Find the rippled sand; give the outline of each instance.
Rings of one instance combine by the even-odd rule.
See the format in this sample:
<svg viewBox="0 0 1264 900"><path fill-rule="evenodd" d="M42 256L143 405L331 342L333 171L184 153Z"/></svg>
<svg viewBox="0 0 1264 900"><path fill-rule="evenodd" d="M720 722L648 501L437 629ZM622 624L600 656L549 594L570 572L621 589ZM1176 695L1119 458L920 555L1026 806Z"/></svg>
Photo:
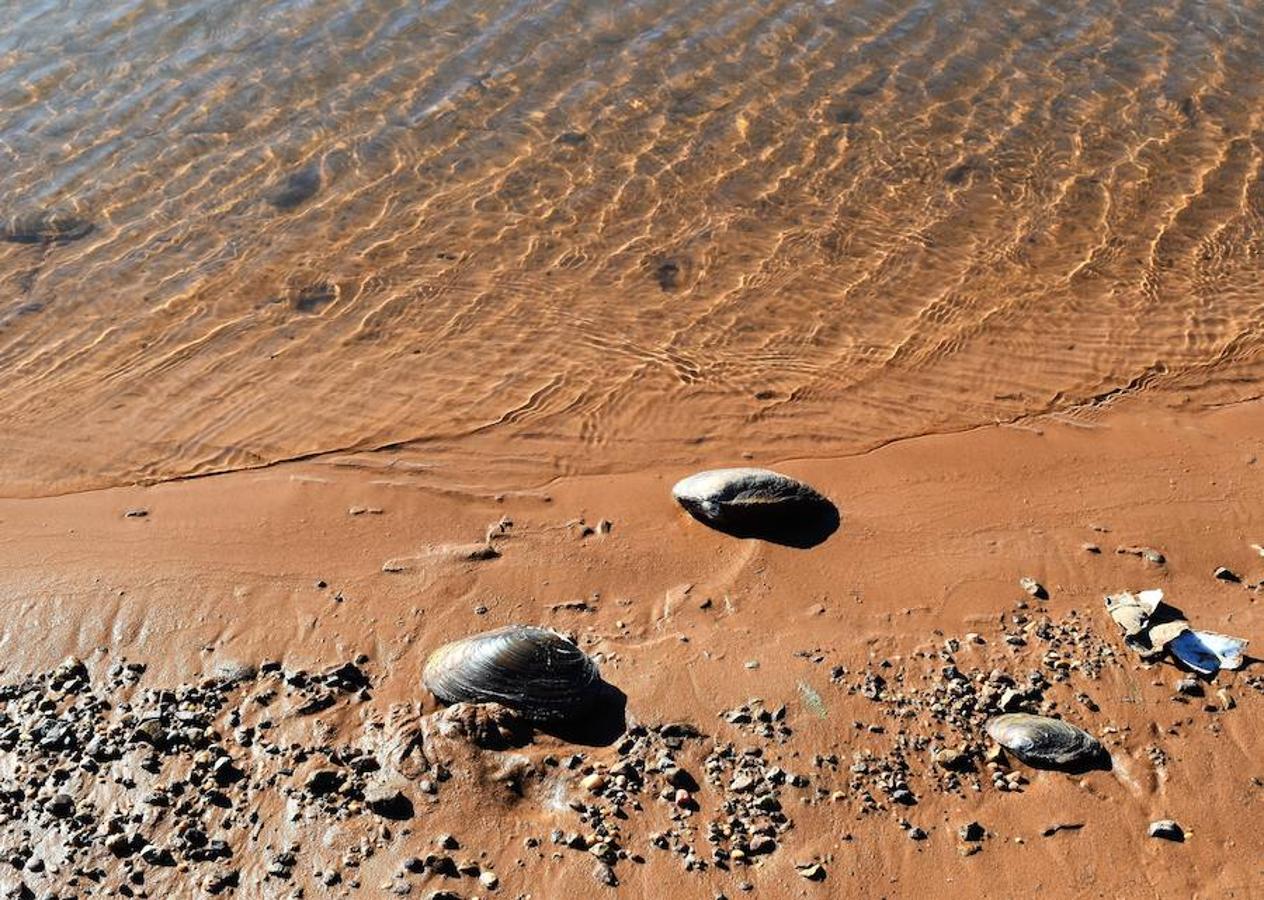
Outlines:
<svg viewBox="0 0 1264 900"><path fill-rule="evenodd" d="M1058 410L1080 411L1126 391L1167 391L1174 400L1224 404L1259 393L1264 253L1264 10L1257 4L1044 3L691 3L123 2L34 2L16 6L0 36L0 217L56 208L94 225L73 241L0 244L0 477L5 495L40 494L229 470L350 449L390 447L413 467L436 466L443 479L498 490L537 485L557 474L634 469L652 461L843 454L909 435Z"/></svg>

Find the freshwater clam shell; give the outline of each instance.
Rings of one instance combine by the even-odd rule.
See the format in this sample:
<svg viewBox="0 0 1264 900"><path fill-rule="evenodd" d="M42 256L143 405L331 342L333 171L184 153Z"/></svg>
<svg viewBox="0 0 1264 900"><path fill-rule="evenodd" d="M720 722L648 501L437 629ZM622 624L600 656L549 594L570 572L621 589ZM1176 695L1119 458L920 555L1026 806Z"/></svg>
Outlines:
<svg viewBox="0 0 1264 900"><path fill-rule="evenodd" d="M424 685L443 702L497 703L537 722L563 721L583 712L596 697L603 683L596 664L572 641L552 630L538 627L514 625L460 639L444 645L432 653L424 667L422 677Z"/></svg>
<svg viewBox="0 0 1264 900"><path fill-rule="evenodd" d="M0 228L0 235L5 241L21 243L58 243L71 241L84 237L93 229L92 223L74 214L58 210L38 210L14 216L4 221Z"/></svg>
<svg viewBox="0 0 1264 900"><path fill-rule="evenodd" d="M988 722L986 729L990 737L1025 763L1040 768L1065 768L1089 765L1102 760L1106 755L1104 748L1096 738L1081 729L1061 720L1022 713L999 715Z"/></svg>
<svg viewBox="0 0 1264 900"><path fill-rule="evenodd" d="M675 484L672 491L675 500L696 517L710 524L725 526L754 526L775 518L784 518L803 513L812 513L833 505L825 497L809 486L788 476L767 469L742 467L710 470L691 475Z"/></svg>

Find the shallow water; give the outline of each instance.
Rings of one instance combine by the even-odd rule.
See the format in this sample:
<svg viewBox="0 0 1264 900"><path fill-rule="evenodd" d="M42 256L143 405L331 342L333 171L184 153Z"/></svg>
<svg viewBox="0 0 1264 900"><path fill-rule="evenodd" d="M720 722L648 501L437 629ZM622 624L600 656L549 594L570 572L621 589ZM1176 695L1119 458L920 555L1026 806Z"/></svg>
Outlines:
<svg viewBox="0 0 1264 900"><path fill-rule="evenodd" d="M0 33L0 218L58 209L94 226L72 240L0 243L0 478L3 494L48 493L256 466L316 454L386 446L395 464L443 482L493 490L543 483L558 473L850 452L906 435L1089 406L1126 392L1159 391L1216 404L1257 395L1264 328L1264 7L1254 3L877 3L490 3L39 0L17 6Z"/></svg>

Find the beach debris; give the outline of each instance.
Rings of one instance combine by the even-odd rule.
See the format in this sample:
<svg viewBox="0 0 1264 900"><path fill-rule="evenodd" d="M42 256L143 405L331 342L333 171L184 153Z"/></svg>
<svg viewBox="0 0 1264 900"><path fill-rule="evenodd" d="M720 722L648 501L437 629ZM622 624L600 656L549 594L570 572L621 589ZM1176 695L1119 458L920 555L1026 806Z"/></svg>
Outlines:
<svg viewBox="0 0 1264 900"><path fill-rule="evenodd" d="M574 642L556 631L540 627L513 625L447 643L431 654L423 669L423 684L443 702L499 703L533 721L559 721L571 718L585 709L595 698L602 683L597 666Z"/></svg>
<svg viewBox="0 0 1264 900"><path fill-rule="evenodd" d="M19 213L0 224L0 235L5 241L19 243L63 243L79 239L90 233L93 227L92 223L74 214L61 210L50 209Z"/></svg>
<svg viewBox="0 0 1264 900"><path fill-rule="evenodd" d="M1174 820L1168 819L1163 819L1150 822L1147 832L1150 837L1177 842L1184 842L1185 832L1181 825Z"/></svg>
<svg viewBox="0 0 1264 900"><path fill-rule="evenodd" d="M1221 669L1237 669L1243 664L1243 653L1249 641L1212 632L1196 631L1187 629L1169 643L1168 647L1174 656L1189 668L1203 675L1211 675Z"/></svg>
<svg viewBox="0 0 1264 900"><path fill-rule="evenodd" d="M1223 566L1219 566L1213 572L1213 577L1220 580L1232 583L1240 583L1242 579L1238 574Z"/></svg>
<svg viewBox="0 0 1264 900"><path fill-rule="evenodd" d="M1179 617L1171 607L1163 605L1163 592L1157 588L1136 593L1126 591L1105 597L1107 611L1124 632L1125 643L1144 657L1152 658L1168 650L1185 666L1203 675L1210 675L1221 669L1236 669L1242 665L1244 652L1248 644L1247 640L1216 633L1192 630L1187 620Z"/></svg>
<svg viewBox="0 0 1264 900"><path fill-rule="evenodd" d="M1135 594L1125 591L1115 595L1108 595L1105 599L1107 609L1110 615L1123 630L1126 637L1132 637L1142 633L1145 629L1147 623L1162 601L1164 592L1160 589L1142 590Z"/></svg>
<svg viewBox="0 0 1264 900"><path fill-rule="evenodd" d="M1019 579L1019 585L1026 593L1035 598L1041 600L1048 599L1049 595L1046 589L1035 579L1029 576L1025 576Z"/></svg>
<svg viewBox="0 0 1264 900"><path fill-rule="evenodd" d="M1079 728L1061 720L1023 713L1009 713L994 718L987 723L987 735L1023 762L1038 768L1070 768L1101 762L1106 755L1105 749L1096 738Z"/></svg>
<svg viewBox="0 0 1264 900"><path fill-rule="evenodd" d="M816 512L832 505L825 497L809 486L795 479L766 469L741 467L710 470L697 473L676 483L672 490L675 500L696 518L707 524L723 527L757 527L765 525L771 520L788 519Z"/></svg>

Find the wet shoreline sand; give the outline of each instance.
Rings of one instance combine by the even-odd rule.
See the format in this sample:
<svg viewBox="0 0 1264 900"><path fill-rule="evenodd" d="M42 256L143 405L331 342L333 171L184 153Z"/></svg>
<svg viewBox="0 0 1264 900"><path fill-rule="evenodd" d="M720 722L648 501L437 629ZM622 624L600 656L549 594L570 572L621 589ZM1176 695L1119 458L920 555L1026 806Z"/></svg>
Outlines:
<svg viewBox="0 0 1264 900"><path fill-rule="evenodd" d="M1012 896L1039 888L1055 896L1247 895L1260 876L1261 835L1246 827L1264 803L1258 743L1264 687L1256 664L1222 674L1195 699L1176 691L1182 673L1169 662L1142 668L1101 606L1104 593L1156 585L1200 627L1259 640L1262 528L1258 401L1212 410L1173 410L1142 398L1069 420L1049 418L911 439L845 459L708 461L772 466L809 481L839 504L841 528L810 551L736 539L706 529L670 502L677 467L608 476L565 477L512 493L434 491L424 458L414 450L324 459L167 484L0 502L5 684L79 656L99 689L125 660L146 664L135 691L195 683L217 672L278 661L277 689L276 734L310 750L267 769L270 757L234 744L227 724L216 725L246 779L222 789L263 823L224 831L232 856L183 869L130 857L152 893L201 881L212 868L236 871L241 896L284 896L298 884L314 896L409 883L414 894L449 889L461 896L581 896L599 889L593 851L552 843L552 831L590 836L595 809L610 801L586 792L581 779L619 766L620 743L583 747L541 732L522 747L456 750L433 796L406 781L416 815L403 824L364 811L337 822L305 786L324 749L352 743L381 751L400 716L431 716L437 707L418 681L425 654L447 639L513 622L545 624L574 634L626 699L630 727L689 723L701 736L677 739L679 763L699 783L687 811L657 797L663 776L652 774L614 844L644 861L612 858L620 893L749 896L902 896L948 886L966 896ZM971 740L930 712L951 666L986 693L997 675L1026 690L1033 670L1047 678L1021 704L1073 720L1106 742L1114 769L1076 776L1011 767L1027 781L998 791L983 764L950 787L930 754ZM707 829L733 798L729 777L707 779L728 744L807 782L779 782L774 793L789 824L771 850L723 870L713 865ZM176 752L159 776L141 775L142 750L108 763L142 786L100 785L81 801L96 809L135 809L153 843L179 849L170 815L140 802L146 782L210 777ZM349 662L367 673L367 693L330 688L331 706L304 714L292 672L324 673ZM460 841L452 859L481 858L474 875L404 867L445 832ZM1182 845L1146 837L1149 821L1172 817L1190 834ZM26 870L0 876L50 886L66 875ZM257 716L252 680L224 694ZM1116 550L1140 545L1162 550L1162 567ZM54 867L64 850L53 837L31 849ZM267 873L288 842L299 845L284 876ZM1035 601L1017 585L1027 575L1048 587L1049 600ZM965 843L958 828L977 820L988 836ZM4 754L5 777L38 756ZM348 865L347 847L365 840L376 849ZM447 465L442 476L453 486L478 480ZM686 872L683 840L706 865ZM115 855L105 855L106 883L123 871ZM1243 584L1213 578L1217 565L1241 574ZM499 879L493 894L476 877L488 869ZM784 708L784 716L761 724L759 710ZM1056 659L1077 661L1062 682ZM358 787L332 805L345 812Z"/></svg>

